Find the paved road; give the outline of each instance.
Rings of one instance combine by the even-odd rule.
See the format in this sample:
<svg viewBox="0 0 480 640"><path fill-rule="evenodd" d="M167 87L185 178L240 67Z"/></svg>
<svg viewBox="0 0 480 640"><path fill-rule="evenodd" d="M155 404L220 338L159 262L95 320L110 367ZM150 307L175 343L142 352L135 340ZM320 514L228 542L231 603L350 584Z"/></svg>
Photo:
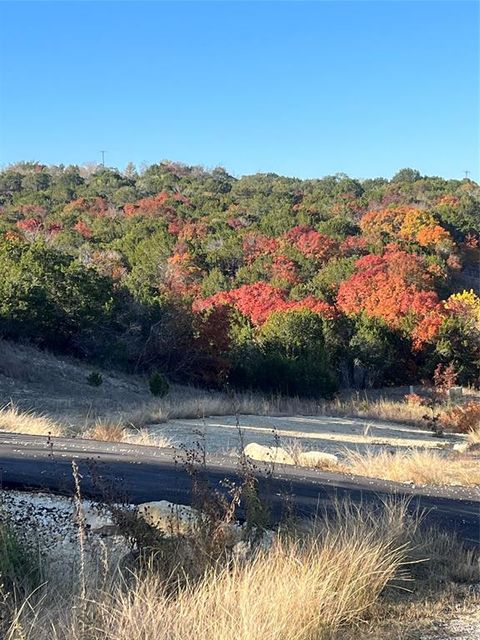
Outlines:
<svg viewBox="0 0 480 640"><path fill-rule="evenodd" d="M190 504L192 481L180 456L176 457L171 450L116 443L106 443L77 439L54 438L50 444L45 437L0 433L0 481L3 488L47 490L68 495L72 492L73 484L71 469L72 460L76 461L81 474L82 493L86 497L101 499L106 495L116 500L125 500L135 504L162 499L182 504ZM269 500L273 521L280 519L287 494L298 516L313 516L337 498L347 497L356 502L377 502L386 496L403 495L411 497L410 508L428 509L427 521L449 530L455 530L466 542L480 546L480 490L416 488L399 484L278 465L271 477L265 477L264 471L258 470L260 493ZM207 458L208 478L210 485L218 487L225 478L235 479L237 471L235 460L231 457L213 455Z"/></svg>

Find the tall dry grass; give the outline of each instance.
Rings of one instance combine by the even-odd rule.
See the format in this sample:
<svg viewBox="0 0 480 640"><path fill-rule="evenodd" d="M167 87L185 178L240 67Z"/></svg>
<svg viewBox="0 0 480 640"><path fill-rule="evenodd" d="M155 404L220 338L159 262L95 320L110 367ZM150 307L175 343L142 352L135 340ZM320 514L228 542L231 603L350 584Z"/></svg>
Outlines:
<svg viewBox="0 0 480 640"><path fill-rule="evenodd" d="M35 435L48 435L59 436L66 435L67 429L47 416L27 411L22 411L14 405L10 404L0 409L0 430L4 431Z"/></svg>
<svg viewBox="0 0 480 640"><path fill-rule="evenodd" d="M81 436L85 438L110 442L120 442L145 446L153 446L163 448L170 448L174 445L172 440L160 434L153 434L145 429L139 429L132 427L126 427L120 423L115 423L99 420L82 432Z"/></svg>
<svg viewBox="0 0 480 640"><path fill-rule="evenodd" d="M461 455L443 454L430 450L411 450L392 452L384 451L378 452L368 451L364 453L349 451L345 454L344 468L346 472L361 476L370 477L399 482L411 482L421 485L450 485L473 486L480 485L480 465L478 461Z"/></svg>
<svg viewBox="0 0 480 640"><path fill-rule="evenodd" d="M82 599L78 581L69 589L57 590L53 581L40 589L16 609L13 620L5 634L6 640L231 640L339 640L348 637L362 637L363 621L376 615L380 621L383 613L409 615L405 601L399 611L392 607L396 595L412 588L413 599L418 592L425 610L425 589L433 589L435 594L441 594L441 586L454 580L476 582L480 577L478 554L465 550L452 535L421 530L421 515L408 516L406 502L389 501L379 508L340 502L329 515L318 519L306 535L278 536L270 550L260 550L248 560L235 559L232 564L211 569L197 582L190 581L178 591L167 590L153 564L144 571L107 577L106 571L88 577L87 592Z"/></svg>
<svg viewBox="0 0 480 640"><path fill-rule="evenodd" d="M480 445L480 426L478 426L478 427L470 431L467 435L467 442L471 445Z"/></svg>
<svg viewBox="0 0 480 640"><path fill-rule="evenodd" d="M93 585L83 602L78 595L70 594L70 601L64 595L58 600L39 595L39 605L18 610L8 640L20 637L24 640L141 640L268 640L322 640L334 637L343 628L360 622L393 578L397 578L406 558L406 546L398 539L403 515L385 515L385 525L378 527L379 516L374 527L372 518L364 518L361 511L347 511L349 522L343 516L325 526L321 537L310 536L305 539L278 539L269 551L260 551L248 561L234 560L232 565L212 569L197 583L190 582L177 593L167 592L164 584L153 571L136 575L133 580L119 581L102 590ZM396 527L388 526L389 521L397 523Z"/></svg>
<svg viewBox="0 0 480 640"><path fill-rule="evenodd" d="M232 397L218 392L214 393L200 390L183 389L175 391L167 398L146 403L141 407L125 414L125 419L139 427L164 422L170 419L183 419L231 415L236 414L281 416L302 415L309 416L322 415L342 417L358 417L366 419L380 420L412 424L418 426L423 425L423 417L428 411L425 407L407 404L403 401L388 400L383 398L368 400L355 397L344 399L339 398L330 401L280 396L265 396L253 393L239 393Z"/></svg>

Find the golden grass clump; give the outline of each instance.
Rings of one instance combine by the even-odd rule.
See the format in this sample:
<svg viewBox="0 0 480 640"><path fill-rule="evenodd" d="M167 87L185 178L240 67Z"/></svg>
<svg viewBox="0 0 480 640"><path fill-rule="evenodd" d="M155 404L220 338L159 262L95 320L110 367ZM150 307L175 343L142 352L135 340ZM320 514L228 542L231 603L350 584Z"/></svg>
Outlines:
<svg viewBox="0 0 480 640"><path fill-rule="evenodd" d="M260 551L249 560L234 559L231 565L213 569L197 582L191 582L175 593L165 591L165 585L153 571L138 574L126 583L120 581L104 590L92 589L83 605L74 598L74 606L54 607L49 611L42 599L40 612L33 614L26 610L17 617L16 628L21 628L24 640L80 640L86 636L91 640L130 640L135 637L144 640L251 640L325 640L344 627L360 622L392 579L396 577L405 560L405 547L397 541L392 533L379 535L371 523L361 522L357 513L355 522L343 522L326 527L321 537L312 536L295 540L278 538L268 551Z"/></svg>
<svg viewBox="0 0 480 640"><path fill-rule="evenodd" d="M59 436L66 435L66 429L61 425L57 423L47 416L28 411L22 411L14 405L10 404L0 409L0 430L3 431L19 433L31 435L46 435Z"/></svg>
<svg viewBox="0 0 480 640"><path fill-rule="evenodd" d="M459 455L443 454L429 450L410 450L408 451L390 452L386 451L376 452L369 451L365 453L347 452L345 462L347 472L357 475L399 482L411 482L421 485L452 485L471 486L480 485L480 465L478 461Z"/></svg>
<svg viewBox="0 0 480 640"><path fill-rule="evenodd" d="M168 589L154 562L127 574L102 572L88 576L85 594L79 587L79 573L73 573L71 588L58 588L53 580L40 587L23 605L18 604L4 636L8 640L175 640L325 640L371 637L361 633L390 616L390 623L409 623L409 615L421 605L424 616L428 616L426 593L442 598L445 586L458 582L476 582L480 577L478 553L465 549L452 534L422 529L422 513L408 514L408 501L391 499L380 505L367 505L338 501L329 512L308 525L308 531L276 535L270 550L260 549L246 558L235 554L230 564L217 564L197 580L190 578L178 589ZM435 599L433 608L438 613L442 605ZM385 634L381 638L406 636Z"/></svg>
<svg viewBox="0 0 480 640"><path fill-rule="evenodd" d="M170 439L159 434L152 434L146 429L127 428L120 423L115 423L102 421L98 421L83 432L82 437L89 439L111 442L120 442L145 446L152 446L162 448L169 448L174 445Z"/></svg>
<svg viewBox="0 0 480 640"><path fill-rule="evenodd" d="M155 434L151 433L146 429L137 429L133 430L124 430L123 442L145 446L148 446L162 448L172 448L174 445L173 441L169 438L160 434Z"/></svg>
<svg viewBox="0 0 480 640"><path fill-rule="evenodd" d="M113 442L121 442L124 438L124 428L121 424L99 421L85 431L82 436L88 439Z"/></svg>
<svg viewBox="0 0 480 640"><path fill-rule="evenodd" d="M467 437L467 442L471 445L480 445L480 424L479 426L472 430L468 432Z"/></svg>

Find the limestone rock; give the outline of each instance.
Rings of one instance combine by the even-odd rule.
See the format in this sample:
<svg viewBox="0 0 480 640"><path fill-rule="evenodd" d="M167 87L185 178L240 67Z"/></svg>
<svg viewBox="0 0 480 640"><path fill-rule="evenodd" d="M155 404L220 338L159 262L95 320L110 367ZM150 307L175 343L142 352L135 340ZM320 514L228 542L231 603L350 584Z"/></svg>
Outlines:
<svg viewBox="0 0 480 640"><path fill-rule="evenodd" d="M271 447L265 446L255 443L249 443L244 450L244 454L251 459L266 462L281 464L287 464L291 465L295 464L293 457L285 450L280 447Z"/></svg>
<svg viewBox="0 0 480 640"><path fill-rule="evenodd" d="M466 442L462 443L458 443L454 444L453 449L455 451L461 453L465 453L470 448L468 443Z"/></svg>
<svg viewBox="0 0 480 640"><path fill-rule="evenodd" d="M192 533L198 517L196 510L191 507L183 505L178 505L164 500L145 503L139 505L137 510L138 516L142 518L150 525L161 530L166 536L187 535Z"/></svg>
<svg viewBox="0 0 480 640"><path fill-rule="evenodd" d="M116 525L110 517L91 508L90 506L84 509L85 524L91 532L102 535L114 535L118 534L118 529Z"/></svg>

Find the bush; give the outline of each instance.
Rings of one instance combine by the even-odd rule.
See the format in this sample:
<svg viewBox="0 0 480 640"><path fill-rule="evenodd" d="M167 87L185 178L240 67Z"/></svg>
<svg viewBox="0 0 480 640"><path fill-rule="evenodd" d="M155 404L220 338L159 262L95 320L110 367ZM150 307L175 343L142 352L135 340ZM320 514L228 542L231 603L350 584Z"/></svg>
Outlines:
<svg viewBox="0 0 480 640"><path fill-rule="evenodd" d="M24 541L20 540L8 522L0 521L0 571L1 581L4 592L8 593L15 592L28 594L41 583L41 573L36 552Z"/></svg>
<svg viewBox="0 0 480 640"><path fill-rule="evenodd" d="M170 387L169 383L165 375L159 372L155 372L150 376L149 383L149 388L152 395L159 397L164 397L168 394Z"/></svg>
<svg viewBox="0 0 480 640"><path fill-rule="evenodd" d="M419 395L415 393L410 393L404 396L404 398L407 404L413 406L421 406L426 404L426 400Z"/></svg>
<svg viewBox="0 0 480 640"><path fill-rule="evenodd" d="M479 427L480 423L480 403L473 401L471 401L462 406L458 405L441 413L439 417L441 423L444 427L460 433L468 433Z"/></svg>
<svg viewBox="0 0 480 640"><path fill-rule="evenodd" d="M95 387L100 387L103 382L103 378L101 374L97 372L91 372L87 377L87 382L90 386Z"/></svg>

